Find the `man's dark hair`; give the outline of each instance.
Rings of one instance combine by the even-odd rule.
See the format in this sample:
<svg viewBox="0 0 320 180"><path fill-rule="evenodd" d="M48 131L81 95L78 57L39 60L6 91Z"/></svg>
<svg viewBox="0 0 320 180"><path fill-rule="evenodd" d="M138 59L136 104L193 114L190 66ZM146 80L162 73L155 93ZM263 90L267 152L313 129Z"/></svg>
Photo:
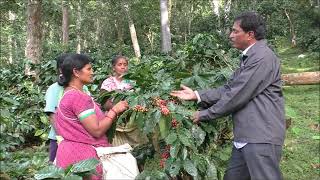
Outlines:
<svg viewBox="0 0 320 180"><path fill-rule="evenodd" d="M254 33L255 39L258 40L264 39L266 35L266 27L264 19L257 13L255 12L244 12L235 18L235 21L239 21L240 22L240 26L243 30L245 32L253 31Z"/></svg>

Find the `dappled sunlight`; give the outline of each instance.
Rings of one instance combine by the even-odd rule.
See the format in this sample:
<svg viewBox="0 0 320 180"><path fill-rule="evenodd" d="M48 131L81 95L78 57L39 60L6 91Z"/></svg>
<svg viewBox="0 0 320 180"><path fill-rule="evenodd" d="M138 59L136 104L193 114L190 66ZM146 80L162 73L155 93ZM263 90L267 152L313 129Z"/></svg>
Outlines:
<svg viewBox="0 0 320 180"><path fill-rule="evenodd" d="M293 49L289 47L287 47L285 48L278 49L279 54L280 53L283 53L288 52L286 51Z"/></svg>
<svg viewBox="0 0 320 180"><path fill-rule="evenodd" d="M288 48L282 48L278 50L281 61L281 68L282 74L308 72L319 71L320 69L319 63L320 63L318 56L316 54L308 52L301 52L301 50L298 50L294 48L286 47Z"/></svg>
<svg viewBox="0 0 320 180"><path fill-rule="evenodd" d="M316 68L318 67L301 68L295 68L287 67L283 67L283 69L285 69L287 71L298 72L296 73L303 72L307 72L317 70Z"/></svg>

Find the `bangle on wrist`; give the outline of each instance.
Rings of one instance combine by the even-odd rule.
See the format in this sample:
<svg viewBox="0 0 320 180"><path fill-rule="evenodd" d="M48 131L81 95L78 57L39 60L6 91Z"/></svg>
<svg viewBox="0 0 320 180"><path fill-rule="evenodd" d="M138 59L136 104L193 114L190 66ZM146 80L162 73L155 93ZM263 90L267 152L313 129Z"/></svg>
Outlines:
<svg viewBox="0 0 320 180"><path fill-rule="evenodd" d="M111 118L110 116L106 116L106 118L110 119L112 121L116 118Z"/></svg>
<svg viewBox="0 0 320 180"><path fill-rule="evenodd" d="M110 119L112 122L114 118L112 118L108 116L105 117L109 119Z"/></svg>
<svg viewBox="0 0 320 180"><path fill-rule="evenodd" d="M114 112L116 116L118 115L116 111L112 108L111 107L110 111Z"/></svg>

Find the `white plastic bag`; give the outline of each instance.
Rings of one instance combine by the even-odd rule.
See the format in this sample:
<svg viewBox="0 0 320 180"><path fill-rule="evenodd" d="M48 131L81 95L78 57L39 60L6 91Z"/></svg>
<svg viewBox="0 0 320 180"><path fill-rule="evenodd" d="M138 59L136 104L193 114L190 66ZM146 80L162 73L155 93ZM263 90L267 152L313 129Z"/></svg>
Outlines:
<svg viewBox="0 0 320 180"><path fill-rule="evenodd" d="M124 144L124 145L113 147L101 147L95 148L98 156L99 157L103 167L103 179L106 180L115 180L119 179L124 180L133 180L139 173L139 172L136 160L130 152L133 148L128 144Z"/></svg>

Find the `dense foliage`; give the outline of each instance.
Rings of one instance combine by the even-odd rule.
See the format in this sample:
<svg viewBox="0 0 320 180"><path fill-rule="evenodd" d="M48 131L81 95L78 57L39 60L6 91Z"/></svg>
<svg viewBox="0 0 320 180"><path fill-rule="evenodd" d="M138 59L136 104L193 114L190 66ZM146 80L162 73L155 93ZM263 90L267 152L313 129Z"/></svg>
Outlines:
<svg viewBox="0 0 320 180"><path fill-rule="evenodd" d="M191 103L169 101L169 92L174 89L178 89L181 82L194 88L206 88L211 87L225 81L236 64L236 58L231 57L235 52L224 50L226 49L223 45L219 44L221 37L218 35L213 35L199 34L192 40L171 56L145 56L138 62L134 57L130 63L130 72L127 76L131 79L136 81L136 87L134 92L130 92L126 94L131 108L119 119L119 123L123 122L122 120L126 115L130 115L130 120L138 124L141 129L147 134L152 133L160 127L162 138L166 139L166 143L174 148L173 157L177 157L177 161L171 158L172 163L189 163L187 168L200 168L197 166L204 166L199 173L199 177L207 175L203 168L209 166L214 166L214 164L208 164L212 157L203 155L204 147L212 148L213 144L208 142L222 143L221 138L228 128L230 123L225 120L214 123L210 126L192 125L189 119L190 111L196 108L195 104ZM12 150L22 145L25 141L24 137L29 137L28 142L39 143L39 139L30 140L33 136L40 137L44 140L47 139L49 123L47 116L42 111L44 104L44 94L47 87L56 80L55 61L51 61L32 67L37 71L41 72L38 79L24 75L23 68L25 64L21 64L20 69L16 69L14 74L3 69L3 80L1 96L4 109L1 110L1 131L2 135L1 144L1 152ZM96 97L99 93L97 88L102 79L109 73L111 68L105 64L103 60L96 59L95 63L96 74L95 83L89 87L92 92ZM190 158L205 158L202 164L190 164ZM177 175L182 169L178 168L174 172L168 171L171 176ZM148 108L148 112L143 112L139 110L139 106ZM9 82L4 81L4 77L13 79L15 81ZM166 117L164 109L171 112ZM198 152L199 156L195 157L190 155ZM184 137L180 135L181 139L176 136L181 133L184 133ZM9 159L4 156L0 160L5 161ZM172 119L175 119L176 125L172 125ZM96 58L94 52L91 57ZM159 102L165 103L160 106ZM187 154L182 156L182 152ZM166 168L171 168L168 164ZM23 78L23 84L20 83ZM198 175L193 172L192 175Z"/></svg>
<svg viewBox="0 0 320 180"><path fill-rule="evenodd" d="M275 41L281 37L291 40L292 36L290 29L290 22L285 12L287 12L292 23L292 30L296 35L297 46L307 50L315 52L319 51L319 27L320 23L319 5L317 0L257 0L253 1L249 0L219 0L218 15L213 11L211 1L195 1L187 0L183 1L169 0L169 17L174 51L181 45L188 41L198 33L207 33L218 32L227 38L234 17L245 10L254 10L263 14L267 21L268 29L268 40ZM52 56L59 54L63 50L76 51L78 44L83 52L92 52L104 59L108 59L111 54L122 53L128 55L133 54L132 43L131 42L127 19L125 15L121 1L108 0L106 1L92 1L94 0L83 1L70 0L67 4L69 11L69 40L67 49L61 42L62 8L61 0L42 1L42 10L43 52L42 61L47 61L51 60ZM19 64L24 58L24 50L26 42L26 13L27 1L5 1L0 3L2 8L1 15L1 20L2 24L1 29L1 64L6 64L10 63ZM129 2L133 21L135 25L142 55L160 53L160 14L158 1L147 1L135 0Z"/></svg>
<svg viewBox="0 0 320 180"><path fill-rule="evenodd" d="M124 95L130 103L130 109L118 122L123 123L126 116L130 116L132 121L136 122L145 133L153 134L158 128L166 145L170 145L163 153L162 167L156 172L145 171L140 177L155 177L155 173L160 176L191 175L201 177L215 177L219 170L216 162L220 161L217 150L217 146L222 144L229 131L229 121L222 119L214 123L210 123L206 126L191 124L189 120L190 111L196 108L195 104L178 101L167 96L169 91L179 88L180 82L195 88L203 88L214 87L224 82L236 64L237 51L230 49L227 38L234 16L246 10L255 10L263 14L266 19L268 28L268 41L275 46L280 39L290 41L295 33L298 47L318 54L320 50L319 26L320 22L319 0L257 0L253 1L245 0L220 0L218 15L211 9L211 1L195 1L189 0L183 1L169 0L169 17L173 46L173 50L170 55L160 54L160 14L158 1L140 0L129 1L132 18L135 24L142 55L141 59L132 58L134 53L132 48L127 18L124 14L122 1L109 0L105 1L80 1L74 0L68 1L70 23L69 28L69 41L67 46L62 44L61 31L62 19L61 0L51 1L42 1L42 28L43 32L41 64L33 65L25 58L26 30L27 19L26 17L27 1L1 1L1 23L0 82L0 130L1 134L0 149L1 174L6 173L19 178L26 178L26 174L34 174L34 170L30 170L27 166L33 166L37 169L44 167L46 159L43 150L33 157L24 157L20 154L9 154L14 151L25 147L43 143L47 138L49 123L47 116L42 112L44 105L44 94L48 86L56 80L56 67L54 59L63 52L75 52L79 45L82 53L87 53L94 61L95 79L94 84L90 86L91 93L98 97L98 86L101 82L111 72L110 63L111 57L116 54L123 54L130 57L130 72L126 77L136 80L137 84L135 91ZM30 65L38 73L37 77L25 75L25 65ZM20 164L19 170L13 171L16 164ZM210 166L213 172L205 171ZM206 149L209 153L205 154Z"/></svg>
<svg viewBox="0 0 320 180"><path fill-rule="evenodd" d="M171 177L188 175L197 178L217 179L217 168L211 155L207 153L210 147L212 153L215 153L213 146L221 145L221 138L229 128L228 117L222 120L209 123L201 123L197 125L193 124L190 118L192 114L197 108L196 103L179 101L170 97L169 94L173 89L179 89L180 82L193 88L203 89L212 87L224 81L235 65L230 55L225 51L221 47L217 40L218 36L198 34L192 42L185 47L186 51L180 51L175 57L163 56L155 56L142 58L140 62L131 68L127 78L136 81L136 86L133 92L119 93L114 93L117 100L124 98L129 102L130 109L120 116L118 122L119 123L129 119L128 123L134 123L146 134L150 134L160 132L159 140L164 138L166 146L161 154L162 160L158 163L163 169L163 173L158 173L159 177L151 176L160 179L167 174ZM140 178L145 177L146 173L141 173Z"/></svg>
<svg viewBox="0 0 320 180"><path fill-rule="evenodd" d="M95 173L96 171L96 167L99 163L100 162L96 159L92 158L93 159L87 159L71 165L64 169L51 165L42 169L36 174L35 174L34 178L38 180L47 179L52 179L73 180L82 180L83 178L84 177L89 176Z"/></svg>

